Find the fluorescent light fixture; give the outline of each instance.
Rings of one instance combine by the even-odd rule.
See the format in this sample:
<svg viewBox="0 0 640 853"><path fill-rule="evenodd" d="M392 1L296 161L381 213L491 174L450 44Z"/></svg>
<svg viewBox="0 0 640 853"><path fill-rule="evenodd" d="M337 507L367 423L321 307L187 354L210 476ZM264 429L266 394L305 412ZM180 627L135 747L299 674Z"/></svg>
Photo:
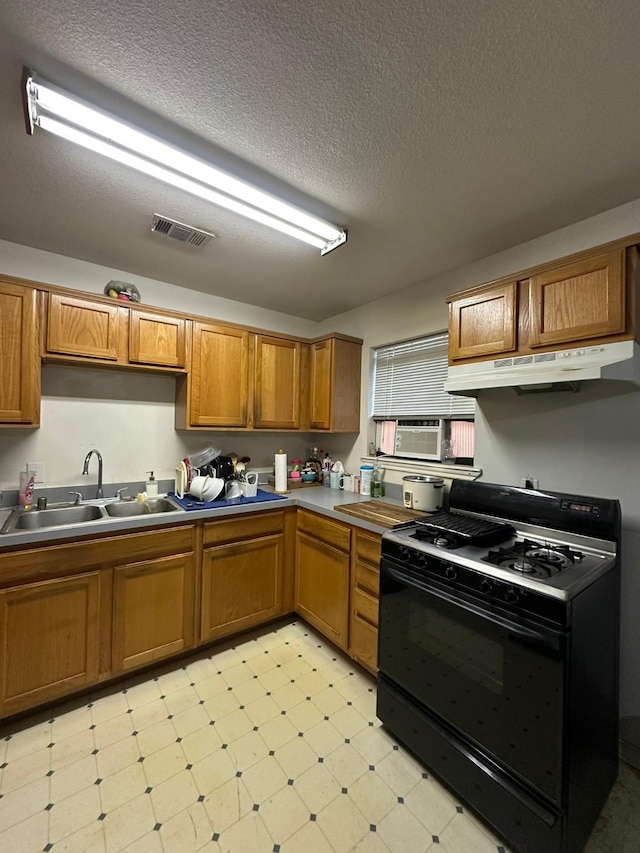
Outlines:
<svg viewBox="0 0 640 853"><path fill-rule="evenodd" d="M348 240L346 230L316 217L275 197L112 116L87 104L47 82L35 78L26 68L22 79L25 86L25 108L28 132L33 133L35 127L48 131L184 191L284 233L320 249L323 256Z"/></svg>

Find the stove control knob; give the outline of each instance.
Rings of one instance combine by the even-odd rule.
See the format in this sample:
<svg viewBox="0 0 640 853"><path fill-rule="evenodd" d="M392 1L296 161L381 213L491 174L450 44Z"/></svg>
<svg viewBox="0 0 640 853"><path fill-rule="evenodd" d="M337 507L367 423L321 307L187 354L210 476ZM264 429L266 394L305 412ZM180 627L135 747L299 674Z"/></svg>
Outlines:
<svg viewBox="0 0 640 853"><path fill-rule="evenodd" d="M429 560L427 554L419 552L417 556L417 562L421 567L426 568L428 565Z"/></svg>
<svg viewBox="0 0 640 853"><path fill-rule="evenodd" d="M457 569L451 565L447 565L445 569L445 575L448 579L453 580L457 580Z"/></svg>
<svg viewBox="0 0 640 853"><path fill-rule="evenodd" d="M481 592L488 593L492 591L493 587L493 582L487 578L483 578L480 582L479 587Z"/></svg>
<svg viewBox="0 0 640 853"><path fill-rule="evenodd" d="M401 559L408 561L411 555L411 551L408 547L404 546L398 546L398 553Z"/></svg>
<svg viewBox="0 0 640 853"><path fill-rule="evenodd" d="M519 591L515 587L511 587L505 591L505 600L509 603L516 603L519 601L520 597Z"/></svg>

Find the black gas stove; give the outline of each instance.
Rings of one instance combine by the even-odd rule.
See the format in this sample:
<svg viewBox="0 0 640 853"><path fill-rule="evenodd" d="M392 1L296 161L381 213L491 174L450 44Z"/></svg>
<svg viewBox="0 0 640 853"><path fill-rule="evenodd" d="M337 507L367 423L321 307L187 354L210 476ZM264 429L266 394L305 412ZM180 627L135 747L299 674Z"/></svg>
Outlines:
<svg viewBox="0 0 640 853"><path fill-rule="evenodd" d="M383 534L380 590L378 714L383 723L519 852L528 853L579 853L617 776L620 504L615 500L456 480L452 486L448 510Z"/></svg>
<svg viewBox="0 0 640 853"><path fill-rule="evenodd" d="M616 565L619 536L614 535L619 519L612 506L616 501L537 492L521 489L455 481L452 487L449 510L392 530L383 536L382 553L392 559L400 559L416 567L436 570L438 561L446 561L450 567L463 567L495 581L495 588L502 590L499 580L519 590L523 589L567 601ZM477 510L488 503L493 511L509 513L499 519L495 516L481 516ZM493 489L502 493L503 503L499 508ZM469 493L477 494L476 505L470 503ZM488 594L493 587L485 582L483 591Z"/></svg>

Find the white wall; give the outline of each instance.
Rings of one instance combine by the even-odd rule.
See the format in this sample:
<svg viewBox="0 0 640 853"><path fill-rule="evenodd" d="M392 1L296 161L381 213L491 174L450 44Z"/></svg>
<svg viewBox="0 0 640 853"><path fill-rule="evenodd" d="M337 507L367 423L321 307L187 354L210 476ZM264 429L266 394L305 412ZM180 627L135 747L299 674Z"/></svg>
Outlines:
<svg viewBox="0 0 640 853"><path fill-rule="evenodd" d="M623 524L621 667L621 715L640 717L640 569L640 391L602 381L582 389L578 394L554 393L519 397L511 390L483 392L478 399L475 464L483 469L483 481L517 485L527 471L539 479L542 488L617 498L622 502ZM640 231L640 200L425 282L332 319L325 326L338 324L344 332L364 338L362 389L363 408L360 433L346 461L349 468L358 468L360 455L367 453L367 420L366 407L371 347L447 328L446 295L505 276L511 273Z"/></svg>

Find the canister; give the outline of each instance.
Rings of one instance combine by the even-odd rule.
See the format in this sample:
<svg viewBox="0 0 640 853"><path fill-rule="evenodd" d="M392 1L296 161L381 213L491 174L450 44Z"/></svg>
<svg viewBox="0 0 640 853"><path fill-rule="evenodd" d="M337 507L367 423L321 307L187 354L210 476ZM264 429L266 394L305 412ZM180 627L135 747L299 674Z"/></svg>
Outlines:
<svg viewBox="0 0 640 853"><path fill-rule="evenodd" d="M360 494L365 495L371 495L371 482L374 470L374 466L370 464L363 464L360 468Z"/></svg>

